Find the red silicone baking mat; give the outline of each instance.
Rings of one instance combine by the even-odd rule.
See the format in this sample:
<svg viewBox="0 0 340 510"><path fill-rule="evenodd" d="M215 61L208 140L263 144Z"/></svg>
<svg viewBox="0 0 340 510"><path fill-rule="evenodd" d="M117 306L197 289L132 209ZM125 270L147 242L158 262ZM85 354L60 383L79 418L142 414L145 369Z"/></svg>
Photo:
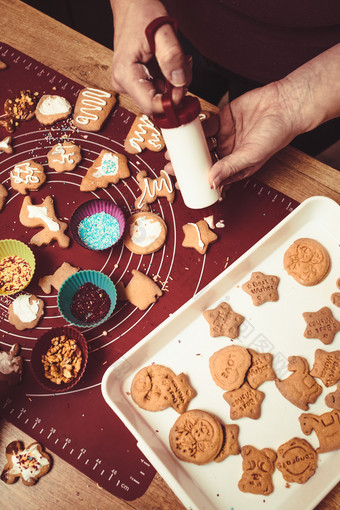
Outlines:
<svg viewBox="0 0 340 510"><path fill-rule="evenodd" d="M178 191L173 205L163 198L154 203L151 209L164 218L169 229L165 246L154 255L132 255L121 243L110 250L95 253L78 246L72 239L68 249L62 250L57 244L41 247L31 246L38 265L33 279L26 291L41 297L45 303L45 315L34 330L17 331L7 320L8 309L13 297L0 297L0 348L7 351L14 342L20 343L25 361L23 383L14 387L1 386L0 405L1 415L94 480L102 487L119 497L130 500L144 494L156 471L138 449L134 438L103 400L100 388L101 379L107 367L115 361L208 283L249 248L296 207L296 202L253 179L232 185L223 202L209 209L220 226L214 229L220 239L202 256L195 251L181 246L183 238L182 225L202 219L204 212L186 209ZM14 165L26 159L31 159L44 165L47 176L46 182L39 190L30 194L33 204L40 204L47 195L53 196L57 216L64 221L69 221L72 213L79 204L96 197L109 199L122 208L127 218L139 193L136 177L139 170L145 169L151 177L158 176L165 163L163 153L144 152L135 156L128 155L131 177L107 188L88 193L80 191L79 186L85 172L103 148L124 154L124 140L134 118L134 114L117 105L100 133L89 133L74 128L70 120L62 121L49 128L40 125L36 119L21 123L13 135L13 155L0 154L0 180L8 190L7 202L0 216L0 239L14 238L27 243L37 230L23 227L18 220L23 197L11 188L9 174ZM89 346L89 359L84 377L74 389L64 394L53 395L44 391L33 379L30 364L31 351L37 338L50 328L66 324L57 307L57 294L55 290L49 295L43 293L37 283L40 277L54 272L64 261L84 269L97 269L108 275L115 284L120 281L128 283L133 269L137 269L154 278L164 290L163 296L145 311L140 311L128 303L119 303L110 319L101 326L83 330ZM0 43L0 58L8 64L8 68L0 73L0 102L24 89L65 96L73 105L82 86L10 47ZM80 164L74 171L60 174L48 168L46 155L53 144L69 139L81 145L83 158ZM7 136L5 129L0 127L0 140Z"/></svg>

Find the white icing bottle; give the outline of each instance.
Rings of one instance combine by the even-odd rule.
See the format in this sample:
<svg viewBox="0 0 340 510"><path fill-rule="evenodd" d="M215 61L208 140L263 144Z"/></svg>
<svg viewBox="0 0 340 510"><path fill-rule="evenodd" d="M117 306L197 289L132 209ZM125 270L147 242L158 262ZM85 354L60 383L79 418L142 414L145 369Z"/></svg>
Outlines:
<svg viewBox="0 0 340 510"><path fill-rule="evenodd" d="M211 189L208 178L210 170L213 164L199 116L201 110L199 100L192 96L185 96L179 107L175 109L170 99L171 92L163 94L163 102L164 114L154 116L154 122L161 130L184 202L187 207L194 209L199 209L207 207L215 203L219 198L218 190Z"/></svg>

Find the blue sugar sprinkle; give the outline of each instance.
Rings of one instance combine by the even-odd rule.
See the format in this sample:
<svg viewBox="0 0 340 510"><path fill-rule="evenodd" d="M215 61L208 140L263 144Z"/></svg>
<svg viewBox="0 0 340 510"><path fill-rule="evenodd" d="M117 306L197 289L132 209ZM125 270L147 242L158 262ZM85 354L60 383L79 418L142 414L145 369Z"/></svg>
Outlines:
<svg viewBox="0 0 340 510"><path fill-rule="evenodd" d="M99 212L101 213L96 213L83 219L79 224L78 231L79 236L86 246L92 249L102 250L107 248L117 242L120 236L120 229L118 220L116 218L105 212Z"/></svg>

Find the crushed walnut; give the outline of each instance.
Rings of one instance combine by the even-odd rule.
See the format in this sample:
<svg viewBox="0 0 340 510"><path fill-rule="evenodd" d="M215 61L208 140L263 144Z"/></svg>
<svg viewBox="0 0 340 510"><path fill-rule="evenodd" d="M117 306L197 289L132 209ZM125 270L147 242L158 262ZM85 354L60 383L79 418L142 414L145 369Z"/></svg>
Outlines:
<svg viewBox="0 0 340 510"><path fill-rule="evenodd" d="M0 120L0 125L4 127L10 133L14 132L20 121L28 120L33 117L39 97L39 93L28 90L21 90L16 96L6 99L4 106L5 114L5 118Z"/></svg>
<svg viewBox="0 0 340 510"><path fill-rule="evenodd" d="M52 381L51 382L58 384L64 383L68 383L77 376L80 370L82 362L82 355L81 350L74 339L70 339L64 335L55 337L51 340L51 346L45 354L41 358L44 368L44 376Z"/></svg>

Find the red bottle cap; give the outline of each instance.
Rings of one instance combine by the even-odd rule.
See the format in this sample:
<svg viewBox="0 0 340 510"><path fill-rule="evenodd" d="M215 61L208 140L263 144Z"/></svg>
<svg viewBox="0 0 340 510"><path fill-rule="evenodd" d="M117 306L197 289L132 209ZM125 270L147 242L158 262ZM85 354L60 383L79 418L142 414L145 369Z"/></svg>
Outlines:
<svg viewBox="0 0 340 510"><path fill-rule="evenodd" d="M201 110L200 104L198 98L189 95L185 96L179 106L175 108L171 100L171 89L170 92L163 94L162 101L164 113L160 114L153 114L153 120L157 127L164 128L175 128L190 123L196 118L197 118Z"/></svg>

